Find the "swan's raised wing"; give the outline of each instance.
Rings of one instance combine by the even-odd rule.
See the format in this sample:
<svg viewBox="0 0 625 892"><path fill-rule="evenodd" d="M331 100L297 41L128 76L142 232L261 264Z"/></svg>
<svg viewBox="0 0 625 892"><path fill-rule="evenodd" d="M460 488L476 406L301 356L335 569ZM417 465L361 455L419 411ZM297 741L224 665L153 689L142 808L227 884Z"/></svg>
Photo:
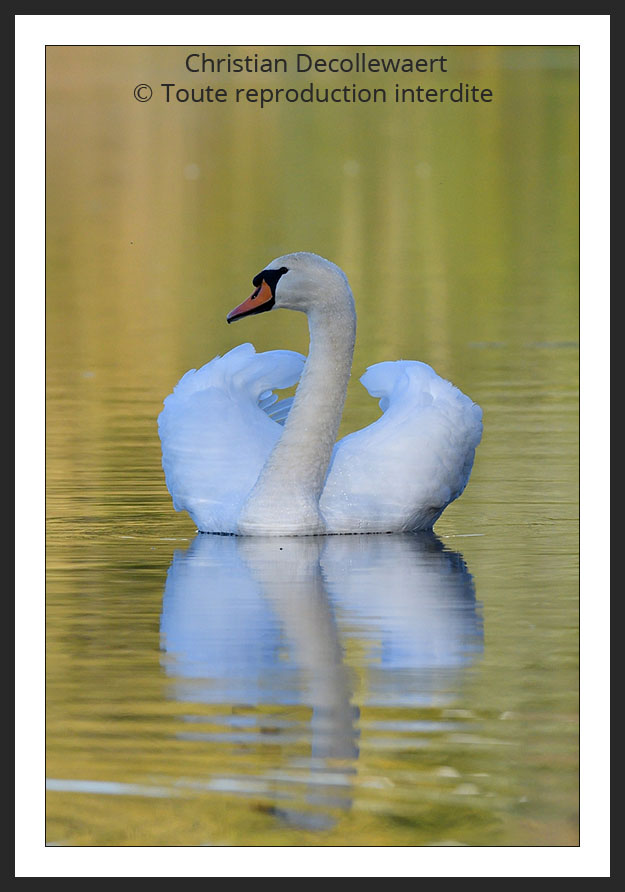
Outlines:
<svg viewBox="0 0 625 892"><path fill-rule="evenodd" d="M223 356L218 356L201 368L187 372L166 399L158 423L166 482L176 510L187 510L200 531L234 533L239 512L282 430L281 426L290 406L290 400L278 401L272 389L292 386L299 378L305 359L302 355L291 351L271 351L257 354L252 344L242 344Z"/></svg>
<svg viewBox="0 0 625 892"><path fill-rule="evenodd" d="M459 496L467 484L482 431L482 410L452 384L438 376L429 365L415 361L381 362L369 368L361 380L368 392L379 399L383 414L375 423L342 439L336 444L320 504L329 532L392 532L430 529L448 504Z"/></svg>

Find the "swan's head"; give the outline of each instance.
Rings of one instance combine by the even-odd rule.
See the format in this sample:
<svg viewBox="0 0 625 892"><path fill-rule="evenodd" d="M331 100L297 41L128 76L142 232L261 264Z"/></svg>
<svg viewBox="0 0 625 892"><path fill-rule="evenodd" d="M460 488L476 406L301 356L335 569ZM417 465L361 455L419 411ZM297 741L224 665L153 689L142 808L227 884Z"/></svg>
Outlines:
<svg viewBox="0 0 625 892"><path fill-rule="evenodd" d="M333 263L313 253L299 252L278 257L253 278L252 282L255 289L248 299L231 311L226 318L229 323L244 317L277 308L284 308L309 313L314 310L329 313L339 306L348 306L353 310L353 300L347 278L341 269Z"/></svg>

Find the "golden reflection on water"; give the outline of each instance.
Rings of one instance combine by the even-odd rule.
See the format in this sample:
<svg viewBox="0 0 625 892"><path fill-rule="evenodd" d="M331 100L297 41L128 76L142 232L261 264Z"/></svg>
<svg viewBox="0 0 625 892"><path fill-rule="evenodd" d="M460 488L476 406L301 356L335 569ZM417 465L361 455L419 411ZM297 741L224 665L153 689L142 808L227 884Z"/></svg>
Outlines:
<svg viewBox="0 0 625 892"><path fill-rule="evenodd" d="M451 834L471 844L570 845L576 841L577 591L577 400L578 62L576 47L447 47L454 78L491 87L496 101L479 106L210 106L135 102L135 83L182 82L185 47L49 47L47 51L47 239L48 775L57 779L138 785L176 770L182 778L223 769L224 752L178 736L181 704L167 697L159 626L165 582L176 544L187 545L196 532L188 518L174 513L162 476L155 420L164 398L182 373L248 339L260 350L285 348L307 352L307 328L299 314L270 313L229 328L224 315L248 294L251 279L271 258L290 250L313 250L344 267L356 296L359 330L342 434L368 423L379 413L357 379L374 362L396 358L423 359L469 394L485 409L485 433L468 490L440 520L435 532L465 561L484 609L485 649L448 705L397 706L367 715L374 666L366 635L343 639L353 702L361 707L359 770L370 785L363 805L340 818L323 844L423 845ZM275 825L266 791L250 798L226 792L229 819L203 798L176 800L53 790L49 794L49 839L74 844L265 844L316 844L315 831ZM407 755L394 726L417 721L442 722L443 729ZM265 764L278 771L282 751L273 713L275 749L253 747L239 766L245 776ZM397 783L411 789L412 806L397 798ZM307 724L301 703L288 718ZM487 800L474 793L487 773ZM432 85L450 85L446 75L432 75ZM157 807L160 831L146 819ZM223 76L224 87L240 85L234 76Z"/></svg>

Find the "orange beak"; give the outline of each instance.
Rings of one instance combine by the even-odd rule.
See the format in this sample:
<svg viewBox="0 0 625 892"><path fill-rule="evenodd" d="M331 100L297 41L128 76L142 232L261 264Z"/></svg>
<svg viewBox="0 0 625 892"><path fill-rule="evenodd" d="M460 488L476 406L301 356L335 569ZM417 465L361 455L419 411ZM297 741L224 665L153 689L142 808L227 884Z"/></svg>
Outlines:
<svg viewBox="0 0 625 892"><path fill-rule="evenodd" d="M263 280L260 286L251 294L249 298L232 310L227 316L227 322L229 323L245 316L268 310L273 306L274 296L271 289L267 283Z"/></svg>

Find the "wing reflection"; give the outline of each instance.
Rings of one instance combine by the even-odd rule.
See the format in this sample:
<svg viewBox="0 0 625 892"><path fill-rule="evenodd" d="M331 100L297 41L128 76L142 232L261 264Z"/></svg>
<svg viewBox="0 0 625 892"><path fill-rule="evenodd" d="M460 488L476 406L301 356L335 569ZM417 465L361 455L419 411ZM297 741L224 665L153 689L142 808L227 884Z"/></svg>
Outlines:
<svg viewBox="0 0 625 892"><path fill-rule="evenodd" d="M461 555L446 548L434 533L415 535L335 537L323 554L321 564L327 589L335 603L344 640L353 637L368 644L367 673L367 703L387 706L430 705L445 703L456 698L455 688L461 680L463 668L483 651L483 630L472 578Z"/></svg>
<svg viewBox="0 0 625 892"><path fill-rule="evenodd" d="M453 697L464 667L482 648L482 632L472 578L460 554L447 550L434 534L395 536L378 535L288 538L233 537L199 534L186 552L176 552L166 580L161 621L163 665L172 682L172 696L184 702L220 706L227 733L187 732L192 739L265 745L268 740L281 747L280 778L304 784L306 809L274 809L282 818L307 826L324 818L308 808L349 809L352 779L358 754L353 682L359 672L367 674L362 705L400 706L430 704ZM366 653L365 665L353 666L343 651L356 641ZM302 736L307 740L308 758L301 759ZM190 722L202 722L202 716L189 716ZM275 784L275 773L264 781Z"/></svg>

